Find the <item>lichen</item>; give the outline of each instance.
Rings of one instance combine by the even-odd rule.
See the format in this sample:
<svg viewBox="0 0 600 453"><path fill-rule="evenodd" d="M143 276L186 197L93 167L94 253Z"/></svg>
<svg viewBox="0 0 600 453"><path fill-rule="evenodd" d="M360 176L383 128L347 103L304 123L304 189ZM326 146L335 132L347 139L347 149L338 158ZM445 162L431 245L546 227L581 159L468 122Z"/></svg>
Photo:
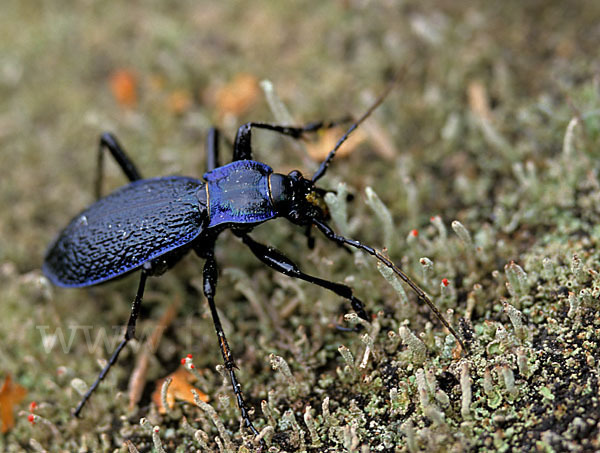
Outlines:
<svg viewBox="0 0 600 453"><path fill-rule="evenodd" d="M0 451L192 451L251 452L259 443L243 426L222 361L202 291L201 262L190 256L161 278L149 280L137 341L127 348L77 420L69 412L100 370L127 319L136 284L134 277L87 290L54 289L39 271L44 248L73 215L92 202L96 141L101 131L114 130L145 176L176 174L201 176L205 169L202 142L209 126L216 122L230 142L240 124L286 116L298 123L361 114L396 71L402 74L397 86L363 129L366 139L347 156L335 159L321 185L328 190L333 225L342 233L382 250L422 287L469 345L468 355L413 293L363 253L349 253L317 235L315 248L309 251L303 232L281 220L272 220L251 233L260 241L276 246L309 273L351 286L374 319L362 324L344 300L320 288L279 276L262 266L232 234L224 233L216 244L220 272L217 303L254 423L270 452L600 451L598 374L600 359L600 196L598 148L600 125L597 51L600 4L553 2L460 3L410 0L399 4L392 2L232 2L127 5L111 2L62 3L8 2L0 16L0 132L4 173L0 181L0 339L0 379L9 374L28 391L12 431L0 437ZM210 396L209 403L180 402L163 415L149 398L157 382L179 366L181 357L193 352L198 388ZM282 173L297 168L309 176L317 167L303 149L271 133L253 135L255 157ZM139 350L167 307L175 301L182 307L150 358L142 400L131 410L125 389ZM271 112L259 87L251 111L223 113L216 94L241 72L272 83L266 97L277 112ZM137 102L124 106L110 93L110 75L124 68L137 76ZM105 191L124 183L124 178L111 163L106 170ZM222 140L221 162L229 162L229 142ZM186 101L173 108L173 93Z"/></svg>

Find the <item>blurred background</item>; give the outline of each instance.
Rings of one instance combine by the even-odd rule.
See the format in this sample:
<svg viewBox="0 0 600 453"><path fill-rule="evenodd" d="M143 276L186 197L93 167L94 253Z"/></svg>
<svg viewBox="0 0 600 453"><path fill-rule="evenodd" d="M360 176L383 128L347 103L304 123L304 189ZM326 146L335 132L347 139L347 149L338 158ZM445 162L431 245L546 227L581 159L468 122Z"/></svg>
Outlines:
<svg viewBox="0 0 600 453"><path fill-rule="evenodd" d="M216 244L221 273L218 301L258 430L273 425L267 436L271 451L403 451L551 446L589 451L598 446L597 368L598 340L593 338L577 372L595 380L596 401L574 398L518 367L518 358L546 357L547 338L568 337L542 325L553 315L594 300L598 205L599 69L600 3L589 1L470 2L357 0L274 2L145 1L111 2L90 0L41 2L8 0L0 13L0 377L1 449L5 451L150 451L158 448L150 429L138 423L142 416L158 427L166 451L217 451L215 424L187 398L165 415L152 395L185 355L192 352L203 379L193 384L208 395L231 436L222 451L249 451L253 442L239 426L237 410L228 385L214 368L221 360L201 289L202 262L192 255L165 276L150 281L139 327L142 339L125 352L78 421L69 416L83 386L92 382L111 349L100 335L106 331L109 344L126 321L138 279L133 277L88 290L53 289L39 271L47 245L77 212L93 202L98 137L104 130L115 133L145 177L173 174L201 177L205 168L205 137L212 124L222 129L221 162L228 163L237 126L250 121L303 123L361 115L396 74L402 75L396 88L333 163L321 186L335 190L342 181L355 199L348 204L348 223L337 217L334 225L367 244L383 248L440 303L455 325L466 315L478 336L477 361L471 361L472 407L461 415L460 353L444 346L445 333L435 318L416 304L405 305L368 258L347 254L317 237L317 248L309 250L302 232L280 219L261 226L253 236L282 250L312 274L351 285L372 312L384 317L376 331L366 329L375 343L369 365L354 371L337 349L345 344L358 363L365 355L361 334L335 331L349 307L333 294L276 276L262 265L229 233ZM298 143L269 133L256 132L255 158L284 173L296 168L311 175L344 129ZM519 310L530 332L496 353L485 348L497 340L496 326L518 331L502 304L503 299ZM444 417L429 411L414 377L418 369L431 370L449 399L445 404L430 396ZM505 384L498 403L482 402L485 370L494 370L494 386L511 381L503 366L514 367L522 403ZM408 325L428 347L427 363L417 361L393 337L401 325ZM147 357L147 372L137 384L130 384L131 371L140 369L141 344L157 331L165 333ZM290 394L287 376L271 369L270 353L288 360L298 389ZM126 183L116 164L106 159L104 193ZM287 108L287 114L272 110L260 82L272 83L271 100ZM472 243L450 226L456 219L469 231ZM305 416L308 406L316 419L315 434ZM205 446L193 436L198 428L208 434ZM592 314L574 335L599 321ZM540 401L541 387L548 387L554 398ZM567 298L586 289L580 305ZM590 420L573 421L583 406ZM329 420L321 406L327 396L331 405ZM137 387L139 397L133 402L127 385ZM368 186L379 196L375 202L364 193ZM565 426L543 437L560 419ZM273 421L260 405L267 398ZM425 267L418 260L426 255L434 264ZM443 277L450 280L450 290L439 287ZM499 409L504 421L490 421Z"/></svg>

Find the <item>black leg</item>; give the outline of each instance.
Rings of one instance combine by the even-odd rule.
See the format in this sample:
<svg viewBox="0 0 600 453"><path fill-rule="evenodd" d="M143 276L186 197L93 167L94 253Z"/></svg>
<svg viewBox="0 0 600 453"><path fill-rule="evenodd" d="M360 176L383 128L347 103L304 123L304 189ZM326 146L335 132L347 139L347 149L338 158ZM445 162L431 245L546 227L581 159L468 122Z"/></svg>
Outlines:
<svg viewBox="0 0 600 453"><path fill-rule="evenodd" d="M147 274L145 270L142 270L139 284L136 296L133 302L127 328L125 332L124 337L113 353L108 363L100 373L96 380L83 396L73 413L77 417L87 401L103 379L104 379L110 369L116 362L121 351L130 339L134 337L135 333L136 323L140 310L141 304L143 297Z"/></svg>
<svg viewBox="0 0 600 453"><path fill-rule="evenodd" d="M365 320L370 321L366 312L362 301L353 296L351 288L345 285L324 280L304 273L298 268L296 264L273 247L269 247L255 241L247 234L241 235L243 241L261 261L270 267L283 274L309 282L327 289L344 298L348 299L358 316Z"/></svg>
<svg viewBox="0 0 600 453"><path fill-rule="evenodd" d="M207 152L207 171L211 171L220 166L219 161L219 138L220 134L218 129L213 127L209 129L207 137L207 144L206 148Z"/></svg>
<svg viewBox="0 0 600 453"><path fill-rule="evenodd" d="M241 386L237 379L234 368L236 368L233 357L220 321L214 300L216 290L218 275L217 265L214 256L214 250L205 250L206 261L203 272L203 287L204 293L208 301L215 329L217 334L219 346L223 357L225 367L229 375L241 414L245 425L255 436L260 435L251 422L246 404L243 397Z"/></svg>
<svg viewBox="0 0 600 453"><path fill-rule="evenodd" d="M253 122L247 123L239 127L235 139L233 151L233 161L249 159L247 160L252 160L251 137L252 128L256 128L268 130L293 137L297 139L303 136L304 133L316 132L320 130L334 127L350 120L348 117L343 119L334 121L322 121L311 123L301 127L285 126L267 123L261 123Z"/></svg>
<svg viewBox="0 0 600 453"><path fill-rule="evenodd" d="M97 198L100 198L102 189L103 170L104 150L108 149L115 160L129 180L135 181L143 178L134 164L113 134L109 133L103 133L100 138L98 150L97 165L97 171L95 183L95 193Z"/></svg>
<svg viewBox="0 0 600 453"><path fill-rule="evenodd" d="M355 240L346 238L336 234L326 223L313 219L314 225L330 240L339 245L349 245L365 252L373 256L390 269L413 290L422 301L426 303L440 321L457 340L464 352L468 354L468 350L459 335L445 319L437 308L420 287L416 284L399 268L390 260L377 250L371 247L365 245Z"/></svg>
<svg viewBox="0 0 600 453"><path fill-rule="evenodd" d="M308 226L307 224L305 231L305 235L307 239L307 246L310 250L314 249L315 242L315 238L312 234L312 226L310 223Z"/></svg>

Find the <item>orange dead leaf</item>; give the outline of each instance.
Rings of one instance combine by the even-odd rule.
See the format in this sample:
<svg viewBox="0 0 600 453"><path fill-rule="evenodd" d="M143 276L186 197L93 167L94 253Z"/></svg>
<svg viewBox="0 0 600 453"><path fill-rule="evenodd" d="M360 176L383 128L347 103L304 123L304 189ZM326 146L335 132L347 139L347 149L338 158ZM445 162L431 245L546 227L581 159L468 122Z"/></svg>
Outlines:
<svg viewBox="0 0 600 453"><path fill-rule="evenodd" d="M0 390L0 412L1 432L5 433L13 428L15 423L14 420L13 408L23 400L27 392L23 387L16 383L13 383L10 375L7 375L3 384Z"/></svg>
<svg viewBox="0 0 600 453"><path fill-rule="evenodd" d="M310 158L318 162L323 161L334 147L339 139L344 135L345 129L335 127L318 133L316 142L306 142L306 148ZM366 138L366 135L360 128L355 130L337 152L336 157L342 157L350 155Z"/></svg>
<svg viewBox="0 0 600 453"><path fill-rule="evenodd" d="M112 73L110 77L110 85L111 91L116 101L121 105L128 108L134 108L137 102L137 78L132 71L125 69L121 69Z"/></svg>
<svg viewBox="0 0 600 453"><path fill-rule="evenodd" d="M173 113L178 115L183 113L187 111L190 107L192 103L192 99L190 93L185 90L177 90L172 92L169 96L167 100L167 106L169 110Z"/></svg>
<svg viewBox="0 0 600 453"><path fill-rule="evenodd" d="M193 375L183 367L179 367L176 371L164 378L160 379L156 382L156 388L152 395L152 400L157 406L159 410L159 413L163 414L167 412L162 403L161 394L162 387L164 382L168 377L172 378L172 381L168 388L166 398L167 404L171 410L175 404L175 400L185 401L190 403L194 403L194 399L191 390L195 390L202 401L207 402L209 399L207 395L190 384L195 379Z"/></svg>
<svg viewBox="0 0 600 453"><path fill-rule="evenodd" d="M256 102L259 96L259 87L257 78L250 74L244 73L240 73L230 82L218 90L215 95L215 103L220 116L222 117L228 115L239 116L250 109Z"/></svg>

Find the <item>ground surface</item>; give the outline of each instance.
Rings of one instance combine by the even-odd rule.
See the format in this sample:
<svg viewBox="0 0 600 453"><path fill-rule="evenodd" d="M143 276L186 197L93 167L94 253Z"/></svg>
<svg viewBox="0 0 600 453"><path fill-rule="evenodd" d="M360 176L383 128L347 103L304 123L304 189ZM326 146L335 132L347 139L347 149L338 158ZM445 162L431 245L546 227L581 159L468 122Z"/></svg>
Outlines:
<svg viewBox="0 0 600 453"><path fill-rule="evenodd" d="M272 452L319 451L591 451L600 450L599 345L600 137L600 2L469 2L468 6L446 1L347 1L323 2L62 2L8 1L0 16L0 142L3 174L0 180L0 380L13 380L0 391L1 451L255 451L251 436L241 428L229 385L214 367L221 362L201 285L202 262L191 255L165 276L149 281L136 343L127 349L77 421L70 416L81 389L94 380L127 318L137 283L135 276L85 291L52 288L40 272L45 247L65 223L93 200L97 136L106 129L116 133L146 176L170 174L202 175L205 161L204 141L209 125L218 124L230 141L243 122L284 120L282 113L273 114L257 81L269 79L296 123L361 114L396 72L403 73L400 83L362 131L362 141L334 162L322 185L337 190L341 181L355 198L346 208L333 200L334 224L342 232L381 249L415 278L466 339L472 353L465 358L439 322L407 289L408 301L387 282L369 257L346 253L319 237L311 252L301 232L281 219L259 227L253 236L283 250L309 272L351 285L375 317L360 333L339 331L349 307L343 300L320 289L275 275L256 260L231 233L222 235L216 249L221 271L218 302L256 425ZM179 398L168 414L160 414L152 395L159 380L175 370L188 352L202 375L193 385L208 395L217 415ZM256 156L283 173L297 167L308 175L318 166L314 156L328 151L322 142L298 145L269 134L256 134ZM128 381L146 359L147 369L135 386L142 394L131 407ZM115 164L106 165L105 192L125 183ZM141 345L163 330L158 346L145 355ZM185 377L176 382L189 400ZM222 159L229 158L230 148L225 141ZM366 195L370 186L382 204Z"/></svg>

